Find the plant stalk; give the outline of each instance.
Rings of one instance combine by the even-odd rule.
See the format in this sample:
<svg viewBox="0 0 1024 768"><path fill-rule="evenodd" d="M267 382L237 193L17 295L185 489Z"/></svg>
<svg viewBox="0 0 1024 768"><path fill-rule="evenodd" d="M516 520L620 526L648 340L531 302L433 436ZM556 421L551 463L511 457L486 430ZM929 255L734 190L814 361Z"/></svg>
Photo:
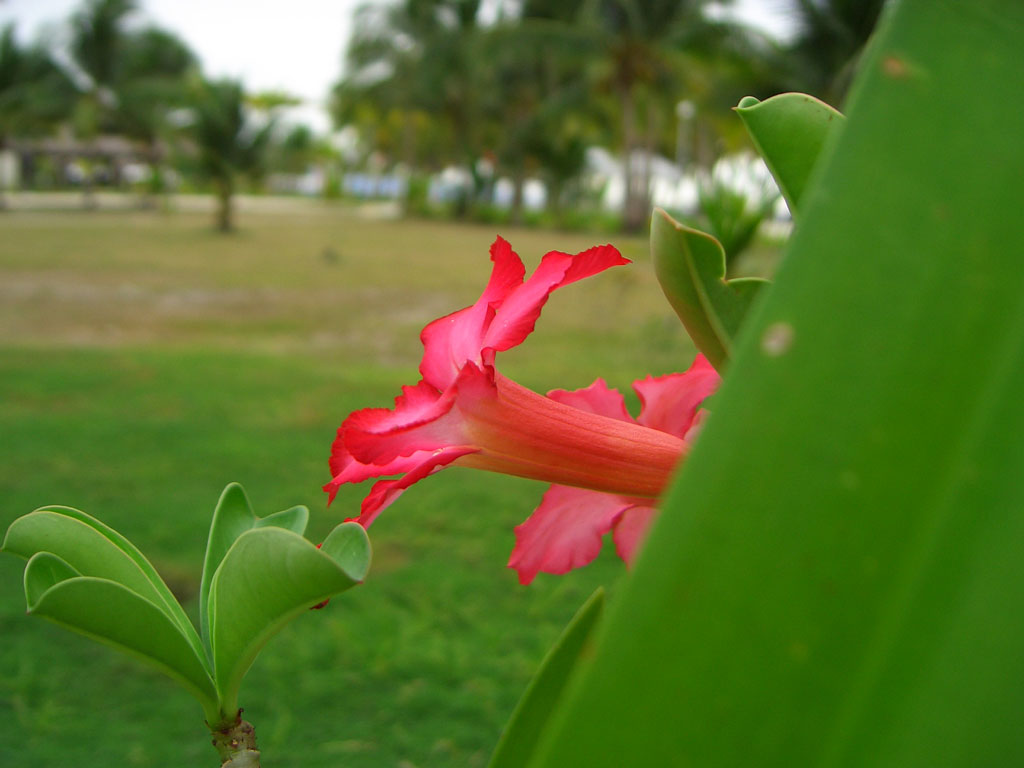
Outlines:
<svg viewBox="0 0 1024 768"><path fill-rule="evenodd" d="M212 743L222 760L221 768L260 768L260 753L256 746L255 730L252 724L242 719L240 708L233 723L218 729L211 729L214 737Z"/></svg>

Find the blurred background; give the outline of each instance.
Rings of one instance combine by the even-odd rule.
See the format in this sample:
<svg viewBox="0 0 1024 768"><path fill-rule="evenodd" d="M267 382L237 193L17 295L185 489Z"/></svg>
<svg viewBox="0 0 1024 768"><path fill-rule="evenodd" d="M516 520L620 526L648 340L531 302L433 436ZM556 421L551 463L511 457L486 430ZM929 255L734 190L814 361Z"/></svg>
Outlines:
<svg viewBox="0 0 1024 768"><path fill-rule="evenodd" d="M328 509L322 491L334 430L354 408L389 405L402 385L416 382L422 325L475 300L489 275L488 246L500 232L532 266L546 250L578 251L609 239L634 263L558 292L528 342L498 360L503 373L538 391L586 386L599 376L624 392L635 414L632 380L687 368L695 353L651 274L645 231L652 204L713 232L725 245L732 273L771 274L788 228L788 214L730 110L742 96L802 89L839 106L883 2L791 0L737 2L580 0L231 3L223 0L0 0L0 525L45 503L76 506L121 530L147 553L193 614L209 517L225 483L241 481L261 516L301 502L312 509L309 537L315 540L355 511L366 488L346 488ZM505 567L516 525L540 502L543 484L453 468L411 489L373 525L375 560L368 582L286 630L258 659L241 698L270 764L282 766L484 766L508 715L544 653L583 600L600 584L613 591L625 567L611 554L565 577L542 576L525 589ZM197 705L167 681L108 650L24 615L20 561L5 555L0 560L0 760L3 766L214 764Z"/></svg>
<svg viewBox="0 0 1024 768"><path fill-rule="evenodd" d="M242 13L230 2L174 2L170 0L4 0L0 5L0 187L14 191L80 190L83 206L98 206L98 191L134 192L140 205L154 205L167 193L211 192L225 199L239 191L389 201L414 214L517 223L642 228L652 203L692 216L700 207L700 183L717 164L746 149L746 138L730 111L740 97L799 89L839 105L882 0L746 0L739 2L624 0L415 0L363 2L248 3ZM15 196L8 205L44 205ZM222 211L221 226L231 227L230 214Z"/></svg>

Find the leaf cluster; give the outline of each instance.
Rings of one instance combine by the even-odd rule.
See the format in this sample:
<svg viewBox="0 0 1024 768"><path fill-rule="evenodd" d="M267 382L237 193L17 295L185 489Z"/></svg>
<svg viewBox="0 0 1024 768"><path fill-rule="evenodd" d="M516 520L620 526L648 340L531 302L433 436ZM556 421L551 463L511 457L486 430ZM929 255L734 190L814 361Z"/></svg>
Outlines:
<svg viewBox="0 0 1024 768"><path fill-rule="evenodd" d="M243 677L263 645L289 621L323 601L361 582L369 568L370 546L363 527L350 522L338 525L318 548L302 537L309 511L301 505L261 518L256 517L240 484L227 485L215 509L204 562L200 591L200 626L198 632L153 566L133 544L97 519L69 507L43 507L14 521L6 533L3 550L27 559L24 581L28 611L132 655L170 676L200 701L212 731L235 724L238 713L238 693Z"/></svg>
<svg viewBox="0 0 1024 768"><path fill-rule="evenodd" d="M247 105L246 95L240 82L232 80L209 81L196 79L191 92L191 124L189 133L195 143L202 172L209 178L229 189L234 189L238 175L257 179L264 173L266 152L270 143L275 125L273 117L267 117L260 126L255 124Z"/></svg>
<svg viewBox="0 0 1024 768"><path fill-rule="evenodd" d="M14 24L9 24L0 31L0 142L9 137L47 131L66 115L66 106L72 99L74 88L70 80L53 62L46 50L38 45L23 47L17 43Z"/></svg>

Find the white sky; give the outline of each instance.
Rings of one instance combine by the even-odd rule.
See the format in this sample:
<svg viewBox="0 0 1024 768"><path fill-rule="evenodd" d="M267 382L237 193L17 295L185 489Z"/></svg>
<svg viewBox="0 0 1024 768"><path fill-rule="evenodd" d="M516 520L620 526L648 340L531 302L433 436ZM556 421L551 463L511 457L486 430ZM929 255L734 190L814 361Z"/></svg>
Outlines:
<svg viewBox="0 0 1024 768"><path fill-rule="evenodd" d="M362 0L138 0L145 18L178 34L199 57L207 76L240 78L250 91L282 90L307 100L307 107L295 118L311 124L318 132L327 129L328 121L322 107L330 87L341 74L343 52L348 39L352 13ZM41 34L60 35L60 24L82 5L81 0L0 0L0 27L14 20L20 41L26 42ZM782 0L736 0L736 12L741 18L781 35L788 27L778 11Z"/></svg>

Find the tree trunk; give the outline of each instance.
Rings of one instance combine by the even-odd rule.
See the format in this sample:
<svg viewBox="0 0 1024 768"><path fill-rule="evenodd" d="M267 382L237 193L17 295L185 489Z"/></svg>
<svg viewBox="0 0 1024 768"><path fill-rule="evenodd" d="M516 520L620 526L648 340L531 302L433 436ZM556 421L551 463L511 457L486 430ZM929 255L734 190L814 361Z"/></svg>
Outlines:
<svg viewBox="0 0 1024 768"><path fill-rule="evenodd" d="M564 180L560 177L555 177L550 180L549 187L549 195L547 203L548 211L551 214L555 227L561 229L564 224L564 210L562 204L564 185Z"/></svg>
<svg viewBox="0 0 1024 768"><path fill-rule="evenodd" d="M82 181L82 206L84 210L98 210L98 203L94 183L95 169L93 161L87 158L83 163L84 171Z"/></svg>
<svg viewBox="0 0 1024 768"><path fill-rule="evenodd" d="M621 83L620 88L620 104L622 113L623 159L623 172L625 191L623 214L623 226L627 232L638 232L642 230L647 218L644 202L639 194L639 182L633 162L633 154L636 147L635 106L633 83Z"/></svg>
<svg viewBox="0 0 1024 768"><path fill-rule="evenodd" d="M653 99L649 99L647 105L647 118L645 142L645 154L643 162L639 188L636 193L637 217L641 223L641 227L645 229L649 226L649 219L652 206L650 189L651 185L651 173L652 161L655 153L658 128L658 119L657 106Z"/></svg>
<svg viewBox="0 0 1024 768"><path fill-rule="evenodd" d="M6 173L0 180L0 211L4 211L8 208L7 193L7 182ZM6 136L0 136L0 157L4 157L4 155L8 145L8 141Z"/></svg>
<svg viewBox="0 0 1024 768"><path fill-rule="evenodd" d="M232 207L233 187L232 181L228 179L218 179L215 183L217 202L216 223L216 227L220 232L227 233L233 231L233 211Z"/></svg>
<svg viewBox="0 0 1024 768"><path fill-rule="evenodd" d="M620 89L620 102L623 154L622 168L624 189L623 214L623 226L628 231L632 231L631 216L634 208L633 197L633 177L632 152L634 141L634 125L635 117L633 107L632 89L627 85L622 85Z"/></svg>
<svg viewBox="0 0 1024 768"><path fill-rule="evenodd" d="M510 215L511 223L518 226L522 224L523 220L523 203L525 175L521 167L518 166L513 176L513 195L510 208Z"/></svg>
<svg viewBox="0 0 1024 768"><path fill-rule="evenodd" d="M140 191L139 207L144 210L155 210L158 206L158 200L165 190L162 172L160 167L161 157L160 148L155 138L148 143L145 153L145 159L150 168L151 176L144 183Z"/></svg>

